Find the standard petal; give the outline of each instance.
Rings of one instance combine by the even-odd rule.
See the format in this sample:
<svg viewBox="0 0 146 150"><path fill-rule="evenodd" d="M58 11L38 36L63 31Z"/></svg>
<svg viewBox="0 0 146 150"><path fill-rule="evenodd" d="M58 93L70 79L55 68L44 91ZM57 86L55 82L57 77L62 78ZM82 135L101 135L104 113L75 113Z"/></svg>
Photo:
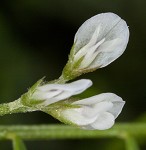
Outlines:
<svg viewBox="0 0 146 150"><path fill-rule="evenodd" d="M129 30L127 25L125 21L121 19L121 21L114 27L113 28L105 37L106 38L106 42L105 42L101 45L100 46L97 50L99 53L94 61L90 67L92 68L96 67L101 68L106 66L112 62L120 56L122 55L126 48L129 38Z"/></svg>
<svg viewBox="0 0 146 150"><path fill-rule="evenodd" d="M113 93L101 93L103 94L99 94L95 96L94 96L81 100L75 102L72 104L86 105L93 105L100 102L107 101L107 102L110 101L110 102L117 101L123 101L122 98Z"/></svg>
<svg viewBox="0 0 146 150"><path fill-rule="evenodd" d="M46 99L50 99L55 96L61 94L62 91L57 89L55 90L50 90L48 95L48 92L40 91L36 91L33 95L33 99L38 99L39 100L44 99L42 100Z"/></svg>
<svg viewBox="0 0 146 150"><path fill-rule="evenodd" d="M71 83L65 84L49 84L38 87L32 97L34 99L41 100L45 100L44 103L46 105L48 105L70 97L74 95L82 93L82 92L92 85L92 81L87 79L82 79Z"/></svg>
<svg viewBox="0 0 146 150"><path fill-rule="evenodd" d="M99 117L97 118L95 122L90 125L94 128L93 129L103 130L111 128L114 124L115 120L113 115L107 112L103 112L105 113L101 113Z"/></svg>
<svg viewBox="0 0 146 150"><path fill-rule="evenodd" d="M101 94L87 98L74 102L73 103L73 104L84 105L93 105L99 102L100 102L105 99L105 96L102 94Z"/></svg>
<svg viewBox="0 0 146 150"><path fill-rule="evenodd" d="M88 79L80 79L82 80L75 81L71 83L64 85L67 87L64 87L64 90L69 91L73 91L74 94L80 94L81 93L92 85L92 81Z"/></svg>
<svg viewBox="0 0 146 150"><path fill-rule="evenodd" d="M121 112L125 103L124 101L114 101L113 104L113 108L107 111L114 115L114 116L116 119Z"/></svg>
<svg viewBox="0 0 146 150"><path fill-rule="evenodd" d="M113 103L108 101L102 101L104 102L100 102L94 105L94 109L96 109L98 113L106 112L107 111L113 108Z"/></svg>
<svg viewBox="0 0 146 150"><path fill-rule="evenodd" d="M96 47L94 54L92 59L94 59L92 63L83 64L84 60L82 63L80 67L81 68L87 67L87 64L89 64L88 68L92 69L93 68L101 68L106 66L112 62L119 57L123 53L126 48L129 38L129 30L127 25L126 22L117 15L113 13L102 13L104 14L99 14L91 18L84 22L78 30L75 36L74 43L74 51L75 61L78 57L79 60L79 54L81 58L84 54L87 57L88 52L91 55L92 46L93 48L98 42L103 40L104 39L105 39L103 43L101 45L97 46Z"/></svg>
<svg viewBox="0 0 146 150"><path fill-rule="evenodd" d="M75 36L74 40L75 46L74 48L75 52L76 52L88 43L92 37L94 33L99 27L100 25L100 31L98 33L96 41L100 41L112 28L122 19L117 15L112 13L103 13L92 17L84 22L78 30Z"/></svg>
<svg viewBox="0 0 146 150"><path fill-rule="evenodd" d="M96 106L98 110L98 112L99 112L103 110L107 111L114 115L114 116L116 119L119 114L120 114L125 103L122 99L122 98L113 93L104 93L91 97L81 100L75 102L72 104L80 105L84 105L89 106L93 105L94 107ZM111 103L113 104L111 108Z"/></svg>
<svg viewBox="0 0 146 150"><path fill-rule="evenodd" d="M69 91L75 94L78 94L82 92L86 89L92 85L92 81L87 79L80 79L82 80L75 81L71 83L63 84L48 84L38 87L37 90L40 91L47 92L59 90L64 91Z"/></svg>
<svg viewBox="0 0 146 150"><path fill-rule="evenodd" d="M104 102L111 102L113 105L111 109L108 109L108 113L109 112L113 115L114 115L115 118L117 118L119 114L120 114L125 103L125 101L123 101L123 99L115 94L111 93L103 93L99 95L100 97L99 98Z"/></svg>

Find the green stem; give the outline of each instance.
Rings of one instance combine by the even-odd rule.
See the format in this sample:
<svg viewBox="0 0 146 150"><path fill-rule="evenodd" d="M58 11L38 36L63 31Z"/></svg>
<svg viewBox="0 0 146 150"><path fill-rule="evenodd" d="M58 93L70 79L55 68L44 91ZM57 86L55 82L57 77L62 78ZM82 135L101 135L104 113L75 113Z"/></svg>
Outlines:
<svg viewBox="0 0 146 150"><path fill-rule="evenodd" d="M26 150L26 147L24 143L17 135L13 134L11 135L10 136L11 141L12 139L13 149L14 150Z"/></svg>
<svg viewBox="0 0 146 150"><path fill-rule="evenodd" d="M115 137L120 138L125 138L125 135L129 134L131 136L135 138L139 138L146 137L146 123L125 123L121 124L118 124L116 125L112 128L108 130L98 131L100 130L91 130L93 131L82 130L71 126L63 125L33 125L29 126L25 125L19 126L9 126L3 125L5 126L0 126L0 139L9 139L9 138L11 134L15 134L24 140L45 139L71 139L94 138L111 138Z"/></svg>
<svg viewBox="0 0 146 150"><path fill-rule="evenodd" d="M134 139L131 135L127 134L126 136L125 134L125 140L124 138L125 142L126 150L140 150L139 147L139 146L136 140L135 141L135 137Z"/></svg>
<svg viewBox="0 0 146 150"><path fill-rule="evenodd" d="M32 111L34 110L30 108L23 105L22 104L20 101L20 99L16 100L12 102L8 103L0 104L0 116L7 115L5 114L19 113L23 113L31 111Z"/></svg>
<svg viewBox="0 0 146 150"><path fill-rule="evenodd" d="M26 106L23 105L20 98L19 99L12 102L1 104L0 105L0 116L7 115L5 114L19 113L23 113L32 111L36 111L38 109ZM60 76L58 79L48 82L51 83L55 83L62 84L68 81L62 77L64 76ZM40 80L33 85L35 86L31 88L36 88L37 85L41 83L39 82L42 82L42 79Z"/></svg>

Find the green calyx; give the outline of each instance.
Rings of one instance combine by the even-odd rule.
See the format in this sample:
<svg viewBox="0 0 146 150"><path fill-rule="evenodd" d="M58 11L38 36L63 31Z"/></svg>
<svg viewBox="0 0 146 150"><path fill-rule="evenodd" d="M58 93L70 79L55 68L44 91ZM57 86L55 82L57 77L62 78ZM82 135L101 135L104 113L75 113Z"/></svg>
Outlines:
<svg viewBox="0 0 146 150"><path fill-rule="evenodd" d="M71 49L70 56L69 54L69 59L67 63L62 72L62 77L67 81L74 79L79 76L83 74L95 71L97 68L98 70L98 67L92 68L88 67L84 68L80 68L80 66L85 56L82 56L79 60L75 61L74 59L75 51L74 53L74 48L75 44L74 43Z"/></svg>
<svg viewBox="0 0 146 150"><path fill-rule="evenodd" d="M45 112L45 113L49 114L60 121L66 124L68 124L72 125L77 126L77 125L73 123L69 120L68 120L62 115L62 111L66 110L67 109L80 108L80 106L78 105L72 105L73 102L78 100L80 99L70 98L68 99L54 103L47 106L41 109L41 111Z"/></svg>
<svg viewBox="0 0 146 150"><path fill-rule="evenodd" d="M28 90L28 92L22 95L21 98L21 103L25 106L30 107L34 107L44 102L44 100L39 100L33 99L32 95L33 95L37 88L38 87L44 84L42 83L44 82L43 79L45 78L43 78L39 80Z"/></svg>

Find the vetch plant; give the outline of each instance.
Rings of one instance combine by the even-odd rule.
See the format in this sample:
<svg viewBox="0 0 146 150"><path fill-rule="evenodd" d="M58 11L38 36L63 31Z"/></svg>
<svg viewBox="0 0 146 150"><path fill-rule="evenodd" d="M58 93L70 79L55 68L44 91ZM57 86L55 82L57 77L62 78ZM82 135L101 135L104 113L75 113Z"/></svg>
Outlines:
<svg viewBox="0 0 146 150"><path fill-rule="evenodd" d="M6 104L0 104L1 115L22 112L43 111L53 116L63 122L69 124L75 125L87 130L93 129L97 129L101 130L110 128L114 123L115 118L118 116L121 111L124 104L121 98L114 94L106 93L102 94L89 98L81 100L77 99L73 99L72 96L82 93L85 90L92 85L92 81L87 79L83 79L69 83L65 83L68 81L75 78L83 73L89 72L99 68L105 67L121 55L124 51L127 45L129 37L129 30L127 26L126 22L117 15L112 13L104 13L95 16L91 18L84 22L78 30L75 36L73 47L72 47L68 62L63 71L59 79L48 83L45 83L42 78L30 88L27 93L23 94L19 99L13 102Z"/></svg>
<svg viewBox="0 0 146 150"><path fill-rule="evenodd" d="M76 95L81 93L85 90L92 85L92 81L85 79L78 80L71 83L64 83L82 74L83 73L92 71L98 68L105 67L121 55L124 51L127 45L129 37L129 30L127 26L126 22L117 15L112 13L104 13L95 16L87 20L83 24L78 30L75 36L74 43L69 58L69 60L63 71L63 73L59 79L49 83L44 83L43 79L39 80L36 84L31 87L28 92L24 94L17 100L13 102L6 104L1 104L1 115L9 113L23 112L40 110L48 113L57 118L63 122L80 126L85 129L106 129L111 127L114 123L115 119L121 111L124 103L119 97L112 94L103 94L82 100L72 102L71 96Z"/></svg>
<svg viewBox="0 0 146 150"><path fill-rule="evenodd" d="M41 79L34 84L31 88L18 99L14 101L9 103L5 103L0 105L0 116L15 113L22 113L36 111L42 111L51 115L62 122L82 129L91 130L103 130L111 128L114 124L116 119L121 112L123 107L125 103L122 98L112 93L102 93L88 98L82 99L73 96L77 95L83 92L92 85L92 81L88 79L82 79L75 81L67 83L69 81L85 73L94 71L94 70L105 67L122 55L126 48L129 38L129 30L126 22L117 15L113 13L103 13L92 17L83 23L75 35L74 42L69 57L69 59L62 72L62 75L57 79L49 82L45 82L44 79ZM18 146L25 148L21 138L27 139L24 131L26 128L22 129L23 134L19 133L20 130L16 130L17 135L13 135L15 130L10 134L4 133L0 135L8 139L12 139L14 144L14 148ZM43 129L40 127L31 130L39 129L39 134L33 135L34 137L40 135L40 137L45 137ZM81 131L82 135L79 137L86 137L85 131ZM124 134L119 136L128 140L127 135ZM29 138L32 136L28 134L35 134L35 132L27 132ZM120 135L117 132L112 132L115 136ZM74 133L78 137L77 132ZM72 131L70 135L73 135ZM57 132L55 129L55 133Z"/></svg>

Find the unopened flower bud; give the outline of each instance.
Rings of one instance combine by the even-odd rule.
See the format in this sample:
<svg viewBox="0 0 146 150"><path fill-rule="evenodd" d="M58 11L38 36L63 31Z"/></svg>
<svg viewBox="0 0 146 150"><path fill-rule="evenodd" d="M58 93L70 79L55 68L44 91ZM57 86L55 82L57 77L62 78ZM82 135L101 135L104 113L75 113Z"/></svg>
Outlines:
<svg viewBox="0 0 146 150"><path fill-rule="evenodd" d="M33 94L32 93L31 99L37 101L41 102L42 101L41 105L43 105L47 106L53 103L55 103L61 100L67 99L68 98L74 95L80 94L81 93L85 90L92 85L92 81L87 79L80 79L82 80L75 81L71 83L61 84L48 84L37 87Z"/></svg>
<svg viewBox="0 0 146 150"><path fill-rule="evenodd" d="M92 130L98 129L99 130L104 130L110 128L114 125L115 120L122 110L123 107L125 103L120 97L112 93L103 93L92 97L77 101L72 103L72 105L77 106L79 106L79 108L70 108L62 110L61 114L59 115L62 116L66 120L71 123L78 126L83 129Z"/></svg>
<svg viewBox="0 0 146 150"><path fill-rule="evenodd" d="M69 60L63 72L63 76L65 76L65 78L71 78L71 79L83 73L90 72L99 68L105 67L106 66L122 55L126 48L129 38L129 30L127 25L126 22L117 15L113 13L103 13L92 17L83 23L75 35L74 42L69 58Z"/></svg>

